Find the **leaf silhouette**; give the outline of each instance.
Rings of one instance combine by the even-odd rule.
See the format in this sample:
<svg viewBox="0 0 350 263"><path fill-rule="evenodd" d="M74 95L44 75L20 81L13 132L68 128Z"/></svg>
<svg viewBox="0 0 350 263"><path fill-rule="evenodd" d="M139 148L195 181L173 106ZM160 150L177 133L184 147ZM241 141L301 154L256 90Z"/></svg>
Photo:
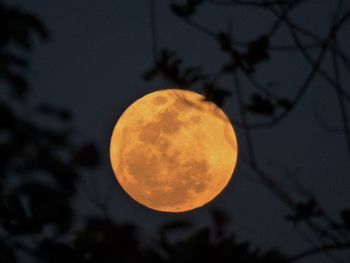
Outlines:
<svg viewBox="0 0 350 263"><path fill-rule="evenodd" d="M185 3L181 4L177 4L175 3L170 5L170 8L173 13L180 17L186 17L194 15L196 11L199 6L203 1L204 0L187 0Z"/></svg>
<svg viewBox="0 0 350 263"><path fill-rule="evenodd" d="M268 49L269 45L269 40L267 36L266 35L262 35L256 39L251 41L248 45L248 49L244 55L243 56L246 62L251 66L263 61L269 59Z"/></svg>
<svg viewBox="0 0 350 263"><path fill-rule="evenodd" d="M39 112L43 114L51 115L51 116L61 120L66 121L71 119L71 113L67 110L60 108L55 107L45 103L42 103L37 106L38 113Z"/></svg>
<svg viewBox="0 0 350 263"><path fill-rule="evenodd" d="M312 198L309 199L309 200L305 202L301 202L296 204L296 209L295 214L291 215L287 215L287 219L292 221L295 222L313 217L320 215L320 212L314 199Z"/></svg>
<svg viewBox="0 0 350 263"><path fill-rule="evenodd" d="M226 52L230 52L232 50L232 46L231 39L228 34L224 33L225 32L220 32L217 34L217 38L219 42L221 49Z"/></svg>
<svg viewBox="0 0 350 263"><path fill-rule="evenodd" d="M341 219L342 219L343 225L349 229L350 229L350 209L346 209L342 211L340 215Z"/></svg>
<svg viewBox="0 0 350 263"><path fill-rule="evenodd" d="M275 111L275 107L273 103L268 99L263 97L259 94L258 93L254 93L250 98L250 103L245 105L245 109L249 111L250 112L257 114L272 116L273 115Z"/></svg>
<svg viewBox="0 0 350 263"><path fill-rule="evenodd" d="M25 211L24 207L18 196L19 195L12 194L11 195L7 195L1 196L0 205L0 213L1 223L6 231L8 231L14 234L22 233L27 219L27 215Z"/></svg>
<svg viewBox="0 0 350 263"><path fill-rule="evenodd" d="M220 107L223 105L224 101L227 97L231 95L231 92L227 90L217 86L216 84L212 83L205 83L203 87L204 97L205 95L206 100L214 102L214 103Z"/></svg>
<svg viewBox="0 0 350 263"><path fill-rule="evenodd" d="M20 193L25 195L28 199L31 217L28 220L28 231L40 232L45 224L54 224L61 233L67 230L70 224L71 220L71 209L69 205L68 198L66 194L51 186L40 183L29 183L19 187L17 190ZM43 201L42 197L45 197L45 201Z"/></svg>
<svg viewBox="0 0 350 263"><path fill-rule="evenodd" d="M16 263L17 261L15 256L11 248L6 244L2 241L0 239L0 262L5 263Z"/></svg>
<svg viewBox="0 0 350 263"><path fill-rule="evenodd" d="M42 39L46 40L49 36L48 31L41 21L33 15L23 11L18 8L14 8L5 6L4 4L0 4L0 23L1 27L0 42L0 46L5 46L12 42L18 45L23 48L28 49L32 48L32 40L34 34L38 35Z"/></svg>
<svg viewBox="0 0 350 263"><path fill-rule="evenodd" d="M195 67L183 66L183 60L177 57L175 52L165 49L163 49L160 53L159 57L154 67L150 69L145 71L143 75L144 80L149 81L151 80L159 74L165 78L173 82L178 86L184 88L190 85L198 82L206 78L206 75L203 74L201 67Z"/></svg>
<svg viewBox="0 0 350 263"><path fill-rule="evenodd" d="M13 89L12 93L14 97L21 98L26 94L29 88L29 85L26 79L21 75L16 73L10 72L9 72L5 75L5 79L10 85Z"/></svg>
<svg viewBox="0 0 350 263"><path fill-rule="evenodd" d="M95 145L90 143L86 143L79 147L75 153L73 158L73 162L79 165L87 167L96 167L99 163L99 155L97 149Z"/></svg>
<svg viewBox="0 0 350 263"><path fill-rule="evenodd" d="M222 237L224 234L227 226L230 221L230 218L228 214L224 211L218 208L214 208L212 209L211 210L211 215L214 222L214 226L216 233L217 237Z"/></svg>

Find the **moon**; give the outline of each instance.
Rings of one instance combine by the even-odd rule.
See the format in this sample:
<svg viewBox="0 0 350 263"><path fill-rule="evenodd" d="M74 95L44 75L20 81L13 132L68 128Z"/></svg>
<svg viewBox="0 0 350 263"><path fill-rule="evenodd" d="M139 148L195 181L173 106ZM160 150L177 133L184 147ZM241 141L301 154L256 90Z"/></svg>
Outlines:
<svg viewBox="0 0 350 263"><path fill-rule="evenodd" d="M151 209L164 212L183 212L203 206L215 198L225 187L231 179L237 160L237 142L235 133L231 123L223 111L213 103L208 101L201 95L192 91L177 89L166 89L147 94L130 105L121 116L115 126L112 134L110 146L110 159L115 176L120 185L134 200Z"/></svg>

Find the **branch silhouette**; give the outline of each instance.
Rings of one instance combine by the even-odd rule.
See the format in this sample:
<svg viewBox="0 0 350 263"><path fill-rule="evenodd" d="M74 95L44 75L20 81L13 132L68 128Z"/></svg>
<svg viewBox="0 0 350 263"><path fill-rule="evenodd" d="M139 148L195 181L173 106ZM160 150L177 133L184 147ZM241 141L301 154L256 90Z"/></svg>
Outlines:
<svg viewBox="0 0 350 263"><path fill-rule="evenodd" d="M242 158L250 169L255 173L262 183L267 188L292 211L286 218L296 226L303 224L308 230L307 234L299 231L303 239L308 240L312 248L290 258L291 261L297 261L316 254L323 254L332 261L343 262L341 258L330 252L347 249L350 238L346 225L348 219L341 221L332 217L323 209L314 195L298 186L297 191L302 192L306 200L300 201L270 175L260 164L261 157L256 155L253 130L272 128L287 118L298 106L303 99L306 92L310 89L316 77L320 77L337 93L339 109L341 113L344 135L350 158L349 129L347 107L350 101L349 93L342 84L339 66L341 61L345 69L349 72L349 58L336 42L339 31L349 27L350 10L340 8L341 1L338 1L337 11L329 30L323 39L306 28L294 22L290 17L293 10L302 7L305 3L311 1L303 0L279 1L222 1L210 0L193 2L189 0L179 3L173 1L171 8L175 15L192 29L202 33L218 44L220 49L226 54L229 61L224 63L216 72L206 74L206 78L196 78L196 86L201 83L203 95L207 96L206 92L209 78L213 87L209 98L215 98L215 92L219 92L220 100L212 100L220 106L224 103L226 98L233 93L228 89L226 93L217 87L227 86L227 84L221 84L221 79L229 73L233 78L233 89L238 108L238 118L232 120L244 133L246 144ZM267 33L263 33L257 38L250 41L241 40L231 37L231 32L226 33L221 31L216 32L204 26L193 17L206 3L219 8L223 7L259 9L274 16L275 20ZM282 95L270 92L266 86L255 79L254 73L260 63L267 61L276 52L299 52L311 68L292 98L287 98ZM292 40L292 44L277 45L270 42L279 28L280 31L284 24ZM248 92L240 86L240 79L243 75L256 91L251 96L247 96ZM328 54L332 55L334 73L322 67ZM179 83L170 75L162 74L165 79L174 83ZM258 122L254 115L265 116L266 120ZM191 83L189 80L182 88L189 88ZM314 42L305 41L305 37L310 40ZM311 55L317 51L315 58ZM151 81L154 76L146 80Z"/></svg>

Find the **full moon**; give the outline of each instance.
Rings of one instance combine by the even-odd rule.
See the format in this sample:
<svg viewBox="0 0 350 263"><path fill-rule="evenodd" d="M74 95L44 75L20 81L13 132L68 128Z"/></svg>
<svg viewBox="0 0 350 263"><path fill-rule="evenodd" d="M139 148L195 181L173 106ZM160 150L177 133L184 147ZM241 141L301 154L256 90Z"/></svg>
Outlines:
<svg viewBox="0 0 350 263"><path fill-rule="evenodd" d="M183 212L203 206L212 200L225 188L233 174L237 159L237 142L234 130L229 120L222 110L199 94L191 91L176 89L167 89L150 93L137 100L126 109L117 122L113 131L110 147L110 158L115 177L125 191L135 200L145 206L155 210L166 212Z"/></svg>

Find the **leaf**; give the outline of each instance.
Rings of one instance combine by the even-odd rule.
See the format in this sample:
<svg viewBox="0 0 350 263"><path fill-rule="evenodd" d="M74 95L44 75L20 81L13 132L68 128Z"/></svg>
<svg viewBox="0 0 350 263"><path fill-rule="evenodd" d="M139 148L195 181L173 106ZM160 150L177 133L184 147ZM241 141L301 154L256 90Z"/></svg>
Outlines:
<svg viewBox="0 0 350 263"><path fill-rule="evenodd" d="M81 166L88 167L96 167L99 163L99 155L97 149L95 145L91 143L86 143L77 149L73 157L73 162Z"/></svg>
<svg viewBox="0 0 350 263"><path fill-rule="evenodd" d="M231 92L218 86L213 83L205 83L203 89L206 100L214 102L214 103L220 107L223 105L225 98L231 95Z"/></svg>
<svg viewBox="0 0 350 263"><path fill-rule="evenodd" d="M143 74L143 78L147 81L151 80L158 74L171 81L181 88L184 88L190 85L200 81L208 77L202 73L201 67L195 67L183 66L183 60L176 56L175 52L165 49L160 52L159 58L157 60L156 65L152 68L148 70Z"/></svg>
<svg viewBox="0 0 350 263"><path fill-rule="evenodd" d="M317 206L316 201L312 198L309 199L309 200L305 202L301 202L297 203L295 209L295 213L293 214L287 215L286 219L296 222L320 215L320 212Z"/></svg>
<svg viewBox="0 0 350 263"><path fill-rule="evenodd" d="M226 63L225 65L224 63L222 70L225 72L231 72L235 71L238 67L239 66L235 63Z"/></svg>
<svg viewBox="0 0 350 263"><path fill-rule="evenodd" d="M267 263L281 263L285 262L285 263L289 262L285 256L280 252L277 250L271 250L266 252L265 252L257 262L262 263L266 262Z"/></svg>
<svg viewBox="0 0 350 263"><path fill-rule="evenodd" d="M232 50L232 45L230 37L225 33L223 32L219 32L217 36L217 38L219 42L220 46L223 51L228 52Z"/></svg>
<svg viewBox="0 0 350 263"><path fill-rule="evenodd" d="M33 15L21 10L18 8L12 8L1 4L0 7L0 23L2 26L2 32L0 35L0 46L5 46L13 42L23 48L28 49L32 48L32 40L33 35L37 35L43 40L47 40L49 36L48 31L41 21Z"/></svg>
<svg viewBox="0 0 350 263"><path fill-rule="evenodd" d="M70 120L71 119L71 115L69 111L64 109L55 107L45 103L42 103L37 106L37 111L43 114L49 115L64 121Z"/></svg>
<svg viewBox="0 0 350 263"><path fill-rule="evenodd" d="M209 236L210 238L210 232L208 228L203 228L199 230L190 237L186 243L187 243L194 248L198 248L199 249L208 247L210 243Z"/></svg>
<svg viewBox="0 0 350 263"><path fill-rule="evenodd" d="M6 231L10 231L13 235L25 232L24 229L24 225L28 219L23 205L18 196L19 195L11 194L9 195L1 196L0 205L0 221L2 225Z"/></svg>
<svg viewBox="0 0 350 263"><path fill-rule="evenodd" d="M197 10L197 9L199 6L203 1L204 0L188 0L183 4L171 4L170 7L171 11L176 15L180 17L188 17L194 15Z"/></svg>
<svg viewBox="0 0 350 263"><path fill-rule="evenodd" d="M0 262L3 263L15 263L16 261L15 253L14 252L8 245L1 241L0 242Z"/></svg>
<svg viewBox="0 0 350 263"><path fill-rule="evenodd" d="M44 141L47 146L51 146L55 147L60 146L60 147L67 146L65 147L69 146L69 138L68 140L69 135L69 131L67 131L63 130L63 131L51 129L43 128L39 130L37 130L37 136L41 136L41 140Z"/></svg>
<svg viewBox="0 0 350 263"><path fill-rule="evenodd" d="M211 210L211 215L214 222L214 226L218 237L222 237L225 231L225 229L229 223L230 222L230 218L228 214L224 211L218 208L214 208L212 209Z"/></svg>
<svg viewBox="0 0 350 263"><path fill-rule="evenodd" d="M192 227L192 223L186 220L176 220L172 221L162 225L160 229L160 232L165 233L173 231L183 230L188 229Z"/></svg>
<svg viewBox="0 0 350 263"><path fill-rule="evenodd" d="M11 130L11 132L14 128L16 122L17 123L18 122L16 118L15 112L10 108L8 104L3 101L0 100L0 128L6 130Z"/></svg>
<svg viewBox="0 0 350 263"><path fill-rule="evenodd" d="M41 252L37 255L45 262L57 263L68 262L78 262L77 257L76 259L76 254L72 248L68 244L64 243L56 242L52 240L46 239L40 241L38 250Z"/></svg>
<svg viewBox="0 0 350 263"><path fill-rule="evenodd" d="M271 116L273 115L275 110L275 106L273 104L269 99L265 98L260 95L256 93L254 93L250 98L250 103L245 105L246 110L250 111L250 112L263 115L267 115Z"/></svg>
<svg viewBox="0 0 350 263"><path fill-rule="evenodd" d="M29 85L26 79L21 75L16 73L12 73L8 72L5 77L5 80L14 88L12 93L14 97L18 98L22 98L27 92L29 88Z"/></svg>
<svg viewBox="0 0 350 263"><path fill-rule="evenodd" d="M6 217L7 218L13 218L11 219L25 217L25 215L24 208L17 195L11 194L12 195L7 195L1 196L0 203L0 214L2 219Z"/></svg>
<svg viewBox="0 0 350 263"><path fill-rule="evenodd" d="M346 209L342 211L340 215L341 219L342 219L343 223L344 226L350 229L350 209Z"/></svg>
<svg viewBox="0 0 350 263"><path fill-rule="evenodd" d="M186 10L184 10L184 7L178 4L171 4L170 6L170 10L176 15L180 17L183 17L187 15Z"/></svg>
<svg viewBox="0 0 350 263"><path fill-rule="evenodd" d="M144 74L142 76L145 81L150 81L155 77L158 72L159 71L155 68L152 68L144 72Z"/></svg>
<svg viewBox="0 0 350 263"><path fill-rule="evenodd" d="M247 51L243 56L243 57L247 63L251 66L268 59L269 58L268 49L267 51L269 44L269 40L268 36L264 35L261 35L260 37L256 39L249 42Z"/></svg>
<svg viewBox="0 0 350 263"><path fill-rule="evenodd" d="M1 52L0 55L0 63L1 67L18 66L16 67L24 68L28 67L28 61L24 58L13 54L8 52L9 53L5 53Z"/></svg>
<svg viewBox="0 0 350 263"><path fill-rule="evenodd" d="M71 210L70 206L69 199L65 192L51 186L44 184L35 182L37 183L28 183L21 186L17 188L17 191L27 197L31 216L28 220L27 226L29 231L40 232L46 224L54 224L61 233L67 230L70 224L71 220Z"/></svg>
<svg viewBox="0 0 350 263"><path fill-rule="evenodd" d="M89 262L101 262L101 259L105 259L107 254L111 260L118 259L119 262L135 262L132 258L138 259L142 259L139 250L139 242L136 237L136 227L130 224L124 224L118 225L107 220L96 218L91 218L83 228L79 230L75 237L73 244L72 244L78 257L82 260L77 262L85 262L86 255L89 255Z"/></svg>

